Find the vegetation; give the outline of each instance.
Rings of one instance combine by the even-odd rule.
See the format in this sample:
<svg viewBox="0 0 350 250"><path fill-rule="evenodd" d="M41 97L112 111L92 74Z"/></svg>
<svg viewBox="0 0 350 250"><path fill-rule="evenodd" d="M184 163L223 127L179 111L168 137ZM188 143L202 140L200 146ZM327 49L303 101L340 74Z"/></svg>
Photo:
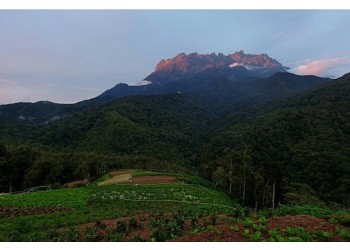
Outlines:
<svg viewBox="0 0 350 250"><path fill-rule="evenodd" d="M131 216L128 220L117 221L108 234L109 240L121 241L128 232L142 227L142 222L134 216L145 213L158 213L172 211L174 223L183 225L185 219L182 211L189 215L212 211L211 217L214 222L218 212L232 214L234 210L242 208L224 193L192 184L154 184L152 185L118 185L100 186L92 185L81 188L73 188L17 194L8 194L0 197L0 241L39 241L64 240L75 241L80 240L95 241L100 240L99 230L107 230L107 226L100 220ZM81 238L81 230L77 230L76 225L96 221L93 227L89 226L83 230L85 236ZM9 208L27 209L27 213L22 215L12 210L3 210ZM54 210L46 211L47 206L63 208L58 212ZM62 234L59 228L71 228ZM33 208L37 209L34 214ZM176 231L171 231L174 235Z"/></svg>
<svg viewBox="0 0 350 250"><path fill-rule="evenodd" d="M350 139L350 118L348 110L350 103L350 74L325 85L293 96L303 90L316 86L317 79L301 83L293 76L278 75L273 78L262 81L247 82L244 89L237 89L237 83L226 80L217 80L204 92L192 94L176 94L164 96L132 96L112 101L79 106L73 109L41 103L29 107L22 105L4 107L0 131L0 192L7 193L0 196L0 206L13 207L12 211L1 214L0 240L62 240L52 231L60 227L71 227L65 238L72 241L81 240L81 231L74 227L85 222L135 215L139 202L143 202L142 211L176 211L176 207L186 211L169 217L166 222L159 220L152 230L154 240L169 240L184 234L182 227L184 220L189 220L193 231L198 233L217 225L220 213L244 219L245 229L238 232L251 241L308 241L332 238L337 235L321 231L313 232L292 228L283 231L266 229L266 221L268 216L311 215L339 225L349 226L349 210L350 176L350 151L348 143ZM181 184L149 185L132 186L128 185L106 186L87 185L108 177L107 173L118 169L136 169L133 176L175 176ZM125 231L140 227L134 220L129 220L124 229L110 228L108 240L119 241L129 237ZM52 191L35 193L11 194L42 185L49 185ZM20 122L16 117L24 112L27 116L37 109L40 120ZM92 227L84 231L86 240L100 240L102 236ZM33 210L20 211L23 207L43 209L48 214L22 215ZM248 216L248 211L258 212L262 217L257 220ZM339 227L338 234L346 240L348 231ZM53 114L63 116L55 121L45 122ZM187 213L200 210L208 212L206 216L194 212L191 216ZM131 235L141 242L146 239L141 235ZM48 213L53 205L58 213ZM263 91L261 83L272 88ZM73 189L59 189L64 186L78 187ZM2 215L7 213L14 214L14 218ZM281 86L270 85L276 80ZM68 220L59 219L63 214ZM247 91L252 95L242 95Z"/></svg>

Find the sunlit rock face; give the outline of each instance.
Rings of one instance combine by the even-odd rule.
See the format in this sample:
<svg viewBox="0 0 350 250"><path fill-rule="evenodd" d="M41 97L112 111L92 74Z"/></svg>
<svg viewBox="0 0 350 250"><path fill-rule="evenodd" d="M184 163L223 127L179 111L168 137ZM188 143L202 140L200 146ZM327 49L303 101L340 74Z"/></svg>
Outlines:
<svg viewBox="0 0 350 250"><path fill-rule="evenodd" d="M145 80L157 83L165 84L179 80L193 77L197 75L209 72L216 73L215 69L231 72L233 68L239 67L243 67L248 70L250 75L258 77L267 77L272 75L277 72L286 72L288 68L284 66L276 60L271 58L266 54L255 55L253 54L245 54L243 50L227 55L221 53L217 54L213 53L209 54L201 54L195 53L187 54L183 53L179 54L173 58L165 60L161 60L157 65L155 71L145 78Z"/></svg>

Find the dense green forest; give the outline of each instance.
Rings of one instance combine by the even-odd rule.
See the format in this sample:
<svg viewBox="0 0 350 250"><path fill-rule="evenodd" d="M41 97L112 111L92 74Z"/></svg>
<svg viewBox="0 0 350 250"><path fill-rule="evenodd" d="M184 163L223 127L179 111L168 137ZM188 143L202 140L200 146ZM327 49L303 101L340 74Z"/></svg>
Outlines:
<svg viewBox="0 0 350 250"><path fill-rule="evenodd" d="M46 123L21 122L8 116L0 125L0 192L13 192L40 185L53 185L59 187L68 182L84 179L92 181L112 169L130 168L151 169L171 169L199 175L211 181L215 187L224 190L244 205L258 209L266 207L276 207L280 204L313 204L336 207L349 206L350 168L349 136L350 132L350 74L341 78L322 85L318 84L315 78L307 79L308 85L299 77L289 74L278 74L270 78L248 83L244 87L237 88L237 84L226 80L217 80L206 90L199 93L150 96L131 96L83 108L77 112L68 113L62 118Z"/></svg>

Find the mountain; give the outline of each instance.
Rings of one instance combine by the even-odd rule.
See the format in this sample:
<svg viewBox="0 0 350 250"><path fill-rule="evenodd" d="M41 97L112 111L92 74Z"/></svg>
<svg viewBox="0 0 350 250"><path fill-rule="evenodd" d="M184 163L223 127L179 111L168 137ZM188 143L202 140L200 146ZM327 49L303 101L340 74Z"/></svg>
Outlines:
<svg viewBox="0 0 350 250"><path fill-rule="evenodd" d="M349 200L350 184L350 115L349 111L350 103L350 74L347 74L322 86L261 107L255 112L251 113L240 119L227 120L225 126L218 130L209 143L204 147L212 155L207 160L207 165L215 166L215 162L220 162L226 154L228 149L249 151L253 167L275 175L275 180L265 176L270 183L279 180L283 190L283 182L294 182L306 184L315 190L323 200L346 204Z"/></svg>
<svg viewBox="0 0 350 250"><path fill-rule="evenodd" d="M249 54L245 54L242 50L233 54L224 55L220 52L217 56L215 53L207 54L202 54L194 53L188 54L182 53L173 58L165 60L161 60L157 65L156 70L144 79L153 83L164 84L187 78L191 78L208 70L217 69L224 69L229 79L231 68L240 67L244 67L252 76L261 77L267 77L272 75L277 72L286 72L287 68L285 67L276 60L271 58L266 54L257 55Z"/></svg>
<svg viewBox="0 0 350 250"><path fill-rule="evenodd" d="M312 76L301 76L279 71L264 77L242 65L210 67L167 83L152 83L142 86L131 86L120 84L98 97L78 103L66 105L44 102L28 104L22 103L0 106L0 141L10 149L8 164L22 168L27 166L32 179L43 180L48 171L51 179L46 182L58 183L72 181L84 171L96 169L95 177L99 176L101 169L127 167L133 165L142 166L146 160L149 166L171 166L175 169L185 169L196 172L224 189L229 190L227 175L231 162L235 161L234 181L232 195L240 199L245 204L271 207L272 190L276 189L276 202L283 202L292 197L286 190L295 182L313 189L324 200L346 204L349 191L349 139L350 75L334 80ZM37 160L37 151L30 151L28 158L24 146L29 144L28 148L41 152L43 156ZM270 66L275 69L279 65L270 58ZM264 199L267 191L270 203L256 199ZM23 180L18 179L16 189L21 188ZM246 188L246 197L242 199L242 187ZM245 63L251 57L243 57L241 64ZM102 167L98 159L105 159ZM21 161L16 161L16 156L22 156ZM7 184L0 182L5 191Z"/></svg>
<svg viewBox="0 0 350 250"><path fill-rule="evenodd" d="M136 93L139 95L165 95L173 93L180 94L189 93L188 98L196 98L205 106L210 106L211 112L218 114L230 112L234 110L238 111L245 107L275 100L276 99L286 97L307 89L311 89L328 81L330 79L313 76L300 76L289 73L278 73L265 79L247 78L236 81L227 79L223 77L219 78L214 78L198 76L194 78L177 81L171 84L155 87L155 85L150 85L137 87L120 84L115 88L117 94L124 94L127 96L132 96ZM0 134L15 134L15 129L20 127L23 131L27 130L21 125L26 124L35 126L53 123L54 121L67 118L68 119L76 114L92 108L101 106L111 101L124 97L123 95L120 96L102 95L101 96L74 104L58 104L45 101L33 103L19 103L0 106L0 117L2 121L0 125ZM135 89L145 88L139 92L123 92L122 88L129 89Z"/></svg>
<svg viewBox="0 0 350 250"><path fill-rule="evenodd" d="M144 95L165 94L182 92L183 93L191 93L200 91L210 83L215 80L224 78L233 81L242 81L246 82L252 80L269 77L277 72L287 72L288 67L285 67L276 60L271 58L266 54L257 55L245 54L242 50L226 56L221 53L217 55L215 53L209 54L204 54L192 53L187 55L183 53L173 58L160 61L153 72L142 81L149 84L138 86L130 86L124 83L121 83L101 94L98 98L110 96L118 98L131 95Z"/></svg>

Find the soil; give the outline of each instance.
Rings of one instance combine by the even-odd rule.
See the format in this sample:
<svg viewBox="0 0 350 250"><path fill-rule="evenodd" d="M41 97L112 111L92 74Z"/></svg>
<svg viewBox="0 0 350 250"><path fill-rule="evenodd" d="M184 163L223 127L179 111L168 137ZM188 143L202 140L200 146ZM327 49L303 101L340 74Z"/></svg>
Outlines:
<svg viewBox="0 0 350 250"><path fill-rule="evenodd" d="M114 229L118 221L124 221L128 223L131 217L119 217L121 218L103 220L98 222L94 222L82 224L77 226L76 229L78 230L79 234L80 241L87 241L86 232L88 228L97 228L99 238L95 241L103 242L106 241L106 237L108 233L108 229ZM133 217L137 220L139 226L131 231L124 239L123 241L130 242L134 241L134 237L138 235L147 241L149 241L151 237L150 237L152 232L150 222L150 213L143 213L145 214L140 214ZM61 228L56 231L62 233L67 232L70 228Z"/></svg>
<svg viewBox="0 0 350 250"><path fill-rule="evenodd" d="M114 171L110 173L113 177L114 176L126 174L132 174L133 171L127 170L116 170L118 171Z"/></svg>
<svg viewBox="0 0 350 250"><path fill-rule="evenodd" d="M185 236L179 237L170 241L177 242L247 242L251 239L242 236L242 232L246 227L241 223L232 223L232 218L225 215L218 215L216 226L209 230L204 231L194 234L192 233L193 229L190 221L186 221L184 226ZM330 223L325 220L311 216L302 215L298 216L293 216L273 217L269 218L266 226L267 232L277 227L280 228L281 235L284 235L284 229L289 226L292 227L304 227L306 231L315 231L319 230L331 232L333 236L328 241L345 241L335 232L336 225ZM93 227L98 229L98 237L97 241L106 241L107 232L106 228L114 228L118 221L125 221L128 223L131 217L125 217L121 218L105 220L99 222L95 222L83 224L76 227L80 234L80 241L87 241L86 234L87 229ZM141 236L146 241L150 241L152 232L151 221L152 215L149 213L135 215L134 217L137 221L139 225L137 228L130 230L131 232L127 234L123 241L129 242L134 241L135 236ZM67 228L62 228L57 231L63 233L69 229ZM232 230L232 226L237 226L239 231ZM199 224L203 224L203 218L199 220ZM171 212L164 215L170 216ZM210 217L205 218L208 222ZM266 235L264 239L268 239ZM343 227L338 225L338 227L345 228Z"/></svg>
<svg viewBox="0 0 350 250"><path fill-rule="evenodd" d="M139 177L134 177L131 179L131 183L134 184L162 184L178 182L176 180L176 177L172 176L141 176Z"/></svg>
<svg viewBox="0 0 350 250"><path fill-rule="evenodd" d="M269 218L266 226L267 232L277 227L281 229L280 231L282 235L285 234L283 230L287 227L304 227L305 230L310 232L319 230L331 232L333 236L329 241L343 241L343 239L337 234L335 229L337 226L328 222L326 220L318 218L312 216L302 215L297 216L293 216L273 217ZM242 233L245 228L244 225L238 223L237 225L240 230L236 232L230 228L234 224L226 224L220 225L209 231L202 232L198 234L181 237L176 239L176 241L183 242L211 242L215 241L224 242L230 241L235 242L240 242L249 241L249 239L242 236Z"/></svg>
<svg viewBox="0 0 350 250"><path fill-rule="evenodd" d="M4 206L0 206L0 218L4 218L20 216L27 216L34 215L47 214L59 212L67 211L70 209L55 206L41 207L24 207Z"/></svg>
<svg viewBox="0 0 350 250"><path fill-rule="evenodd" d="M132 171L113 171L115 172L111 172L112 177L103 181L98 183L97 185L99 186L103 185L118 184L123 184L128 183L136 185L141 184L162 184L173 183L177 182L177 181L176 177L172 176L143 176L133 177L132 175Z"/></svg>

